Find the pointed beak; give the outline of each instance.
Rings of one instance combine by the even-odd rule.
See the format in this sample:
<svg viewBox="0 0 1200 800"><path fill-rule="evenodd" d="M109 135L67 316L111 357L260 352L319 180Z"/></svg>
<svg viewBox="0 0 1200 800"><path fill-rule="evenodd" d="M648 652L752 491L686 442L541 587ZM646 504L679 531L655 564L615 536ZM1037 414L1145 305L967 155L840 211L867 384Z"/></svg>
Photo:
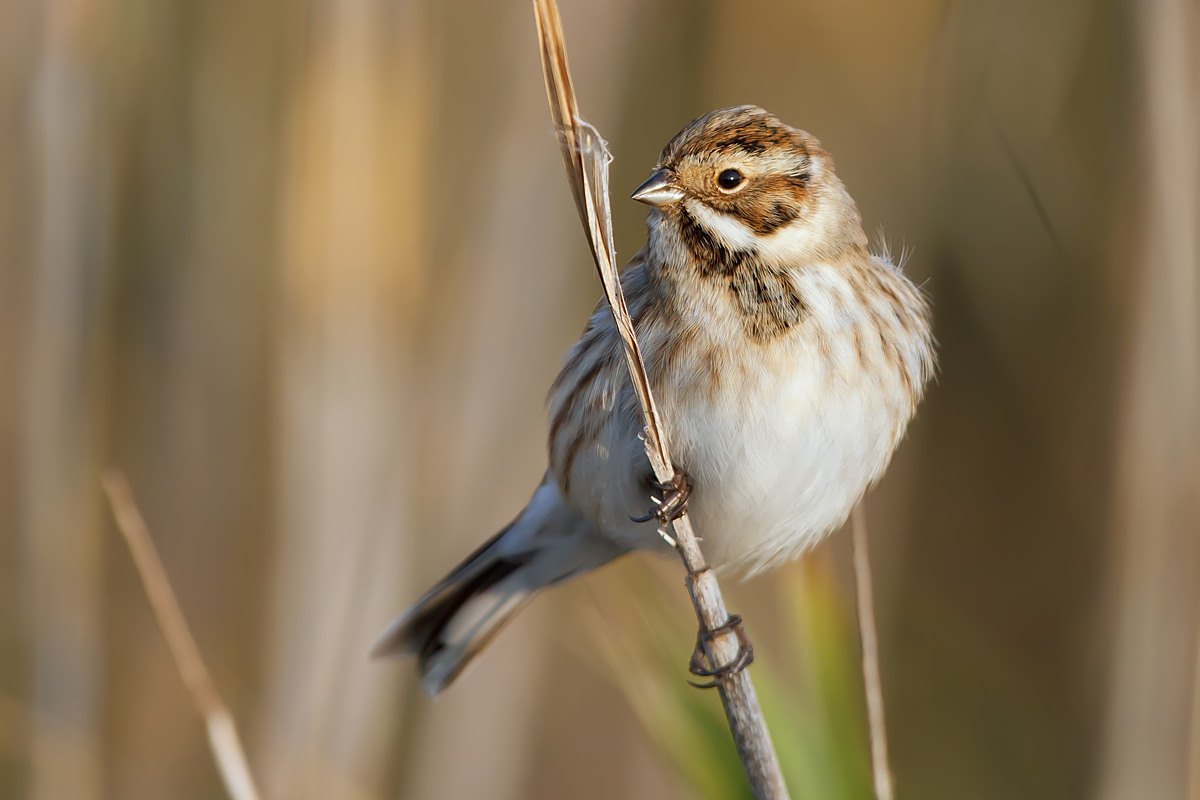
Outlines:
<svg viewBox="0 0 1200 800"><path fill-rule="evenodd" d="M681 200L685 194L675 185L673 175L667 169L658 169L648 179L631 194L632 199L657 207L662 207Z"/></svg>

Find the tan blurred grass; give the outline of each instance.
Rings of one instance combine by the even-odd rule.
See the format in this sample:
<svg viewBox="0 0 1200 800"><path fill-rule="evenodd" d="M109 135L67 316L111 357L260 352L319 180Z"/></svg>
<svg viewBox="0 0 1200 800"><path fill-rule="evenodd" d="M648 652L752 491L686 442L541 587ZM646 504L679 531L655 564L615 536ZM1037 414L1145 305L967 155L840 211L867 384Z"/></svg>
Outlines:
<svg viewBox="0 0 1200 800"><path fill-rule="evenodd" d="M127 561L101 528L98 465L126 463L216 682L248 729L249 759L269 777L267 796L458 797L683 796L617 691L580 682L597 633L579 621L614 588L606 574L537 602L441 703L414 696L407 667L365 662L365 644L384 620L518 508L543 468L541 395L596 297L545 115L530 13L526 3L162 4L17 0L0 13L0 514L0 652L1 742L0 796L210 798L221 791L195 721ZM1054 4L659 2L563 5L579 92L614 149L614 197L640 183L665 140L690 118L720 105L756 101L823 139L871 227L881 222L935 299L942 375L871 508L884 679L900 794L928 798L1084 797L1142 761L1100 724L1120 717L1122 674L1153 684L1162 701L1187 710L1195 659L1194 630L1107 581L1154 559L1177 567L1157 597L1182 598L1200 510L1187 504L1186 437L1187 395L1172 388L1196 348L1185 324L1196 268L1171 255L1154 296L1139 288L1157 211L1139 188L1148 174L1149 93L1167 86L1140 66L1155 37L1126 24L1141 7L1081 0ZM741 587L737 602L756 618L778 616L776 578ZM643 240L641 211L617 202L617 248L628 256ZM1126 633L1178 624L1177 647L1155 657ZM834 574L848 587L848 538L826 545ZM1143 535L1165 517L1168 476L1181 485L1163 539ZM1195 190L1170 161L1160 175L1167 192ZM1195 12L1187 22L1181 48L1195 64ZM1146 297L1165 297L1182 316L1156 316ZM1186 733L1173 726L1170 753L1186 752ZM1146 339L1149 322L1176 334Z"/></svg>
<svg viewBox="0 0 1200 800"><path fill-rule="evenodd" d="M1107 800L1135 796L1196 797L1194 711L1200 618L1200 336L1200 126L1200 61L1195 50L1200 21L1195 4L1155 0L1139 5L1135 19L1140 48L1137 74L1142 87L1138 131L1142 169L1133 191L1138 204L1128 210L1138 221L1133 246L1135 274L1117 446L1113 511L1115 534L1110 570L1117 611L1099 796Z"/></svg>

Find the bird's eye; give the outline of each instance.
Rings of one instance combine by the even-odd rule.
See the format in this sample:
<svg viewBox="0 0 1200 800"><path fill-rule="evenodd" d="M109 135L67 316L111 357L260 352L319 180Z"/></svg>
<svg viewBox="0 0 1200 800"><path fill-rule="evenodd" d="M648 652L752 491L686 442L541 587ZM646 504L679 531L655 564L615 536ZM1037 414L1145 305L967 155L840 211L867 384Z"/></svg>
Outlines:
<svg viewBox="0 0 1200 800"><path fill-rule="evenodd" d="M719 174L718 179L719 186L724 190L730 191L741 185L744 179L743 175L736 169L726 169Z"/></svg>

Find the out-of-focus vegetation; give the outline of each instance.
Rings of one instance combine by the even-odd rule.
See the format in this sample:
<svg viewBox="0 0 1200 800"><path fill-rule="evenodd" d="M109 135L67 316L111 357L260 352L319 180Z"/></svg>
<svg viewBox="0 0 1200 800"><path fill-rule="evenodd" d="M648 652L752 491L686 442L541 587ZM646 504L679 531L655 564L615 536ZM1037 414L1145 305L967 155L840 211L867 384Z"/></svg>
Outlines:
<svg viewBox="0 0 1200 800"><path fill-rule="evenodd" d="M529 3L488 0L212 3L195 1L11 0L0 17L0 795L41 799L221 797L203 734L100 497L99 470L112 462L126 469L215 680L239 721L254 770L270 798L652 798L736 796L741 789L715 697L683 685L694 625L677 564L630 560L540 598L437 703L418 695L409 664L367 662L367 647L386 621L519 508L544 469L543 394L598 295L548 120ZM646 176L664 142L691 118L719 106L755 102L822 138L871 229L879 224L934 300L941 374L885 481L869 499L893 765L904 798L1181 798L1187 791L1200 600L1200 409L1197 8L1185 0L1018 2L563 1L562 10L582 110L612 144L614 197L621 198ZM729 590L757 646L756 677L797 799L869 796L846 536L835 536L805 563ZM643 208L617 200L616 245L627 257L641 247Z"/></svg>
<svg viewBox="0 0 1200 800"><path fill-rule="evenodd" d="M754 640L771 645L757 661L754 677L789 788L795 797L872 798L864 707L854 628L823 559L815 558L790 568L777 587L775 624L756 627ZM697 798L753 798L736 753L732 748L725 715L714 693L701 693L683 680L679 656L695 643L678 616L664 611L676 604L663 595L676 588L661 575L634 574L597 617L603 627L607 669L629 699L630 705Z"/></svg>

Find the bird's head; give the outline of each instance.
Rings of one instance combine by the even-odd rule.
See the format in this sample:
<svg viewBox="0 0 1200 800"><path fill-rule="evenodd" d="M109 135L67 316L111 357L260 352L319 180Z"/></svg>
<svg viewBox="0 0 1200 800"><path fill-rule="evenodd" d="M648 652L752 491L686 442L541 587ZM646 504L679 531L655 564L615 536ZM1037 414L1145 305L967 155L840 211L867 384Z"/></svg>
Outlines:
<svg viewBox="0 0 1200 800"><path fill-rule="evenodd" d="M654 207L650 215L651 249L668 262L690 257L703 261L751 253L778 262L802 264L815 259L833 257L847 249L867 245L857 209L834 172L833 160L812 135L787 125L768 112L755 106L742 106L713 111L689 124L666 145L651 176L631 197Z"/></svg>

